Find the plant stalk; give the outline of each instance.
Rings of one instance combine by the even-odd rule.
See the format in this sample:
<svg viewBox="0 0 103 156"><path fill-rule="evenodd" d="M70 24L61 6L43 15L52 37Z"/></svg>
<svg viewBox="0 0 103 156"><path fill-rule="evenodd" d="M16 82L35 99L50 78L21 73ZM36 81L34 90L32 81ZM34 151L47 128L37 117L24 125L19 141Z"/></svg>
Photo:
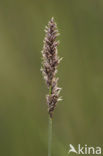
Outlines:
<svg viewBox="0 0 103 156"><path fill-rule="evenodd" d="M48 156L51 156L52 150L52 118L49 116L48 130Z"/></svg>
<svg viewBox="0 0 103 156"><path fill-rule="evenodd" d="M52 119L49 114L48 127L48 156L51 156L52 150ZM53 94L52 93L52 87L50 85L49 90L49 95Z"/></svg>

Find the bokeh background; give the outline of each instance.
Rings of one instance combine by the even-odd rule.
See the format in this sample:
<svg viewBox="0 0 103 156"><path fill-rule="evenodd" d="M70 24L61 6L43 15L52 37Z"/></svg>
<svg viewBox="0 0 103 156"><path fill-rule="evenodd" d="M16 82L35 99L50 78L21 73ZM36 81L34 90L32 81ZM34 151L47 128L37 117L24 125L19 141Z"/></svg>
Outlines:
<svg viewBox="0 0 103 156"><path fill-rule="evenodd" d="M92 146L103 146L103 1L101 0L45 0L0 0L0 155L3 156L47 156L48 126L48 118L47 107L45 99L45 95L47 94L47 89L46 87L40 71L41 61L41 52L43 44L44 32L44 28L52 16L55 17L61 35L59 38L60 42L59 51L59 55L64 58L59 67L58 75L60 79L59 82L59 86L63 88L61 94L63 97L63 101L58 104L54 114L53 123L53 141L52 152L53 156L67 156L70 143L77 147L78 144Z"/></svg>

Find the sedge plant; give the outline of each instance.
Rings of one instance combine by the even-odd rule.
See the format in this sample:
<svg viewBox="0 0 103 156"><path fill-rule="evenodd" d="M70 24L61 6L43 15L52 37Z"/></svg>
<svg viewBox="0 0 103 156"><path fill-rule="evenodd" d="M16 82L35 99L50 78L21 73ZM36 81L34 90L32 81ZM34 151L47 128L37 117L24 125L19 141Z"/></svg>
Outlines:
<svg viewBox="0 0 103 156"><path fill-rule="evenodd" d="M57 102L63 100L59 96L61 90L62 89L58 87L58 79L60 79L56 77L57 69L58 65L62 59L63 58L59 58L58 53L57 47L58 47L59 42L57 40L57 36L59 35L57 27L57 25L52 17L48 24L45 28L45 35L43 48L42 53L42 66L41 70L45 81L48 89L48 95L46 95L46 100L48 107L49 120L48 127L49 132L48 137L48 156L51 156L52 137L52 122L53 114L57 104Z"/></svg>

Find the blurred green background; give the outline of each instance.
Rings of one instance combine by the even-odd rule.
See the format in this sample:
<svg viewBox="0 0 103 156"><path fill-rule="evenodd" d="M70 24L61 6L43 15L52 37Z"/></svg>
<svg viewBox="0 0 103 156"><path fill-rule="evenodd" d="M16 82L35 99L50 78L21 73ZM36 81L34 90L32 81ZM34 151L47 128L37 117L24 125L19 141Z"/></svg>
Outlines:
<svg viewBox="0 0 103 156"><path fill-rule="evenodd" d="M40 71L41 61L41 55L40 51L42 50L44 35L44 28L52 16L54 17L58 25L59 31L61 35L60 38L59 55L64 58L59 67L58 75L60 79L59 82L59 86L63 88L61 94L63 97L63 101L59 103L55 111L53 121L53 156L67 156L69 144L73 144L76 148L77 144L86 145L90 146L103 146L103 1L101 0L24 0L0 0L0 156L47 156L48 126L48 119L47 106L45 100L45 96L48 92Z"/></svg>

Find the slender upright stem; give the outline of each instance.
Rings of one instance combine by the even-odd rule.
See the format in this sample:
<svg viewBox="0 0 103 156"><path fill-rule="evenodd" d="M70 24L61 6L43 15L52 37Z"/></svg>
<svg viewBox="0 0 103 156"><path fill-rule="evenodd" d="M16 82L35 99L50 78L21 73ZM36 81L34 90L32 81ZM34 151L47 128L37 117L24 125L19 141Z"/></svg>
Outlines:
<svg viewBox="0 0 103 156"><path fill-rule="evenodd" d="M48 127L48 156L51 156L52 150L52 119L49 114ZM50 85L49 90L49 95L53 94L52 93L52 87Z"/></svg>
<svg viewBox="0 0 103 156"><path fill-rule="evenodd" d="M48 130L48 156L52 156L51 155L52 151L51 153L52 149L52 118L49 116Z"/></svg>

